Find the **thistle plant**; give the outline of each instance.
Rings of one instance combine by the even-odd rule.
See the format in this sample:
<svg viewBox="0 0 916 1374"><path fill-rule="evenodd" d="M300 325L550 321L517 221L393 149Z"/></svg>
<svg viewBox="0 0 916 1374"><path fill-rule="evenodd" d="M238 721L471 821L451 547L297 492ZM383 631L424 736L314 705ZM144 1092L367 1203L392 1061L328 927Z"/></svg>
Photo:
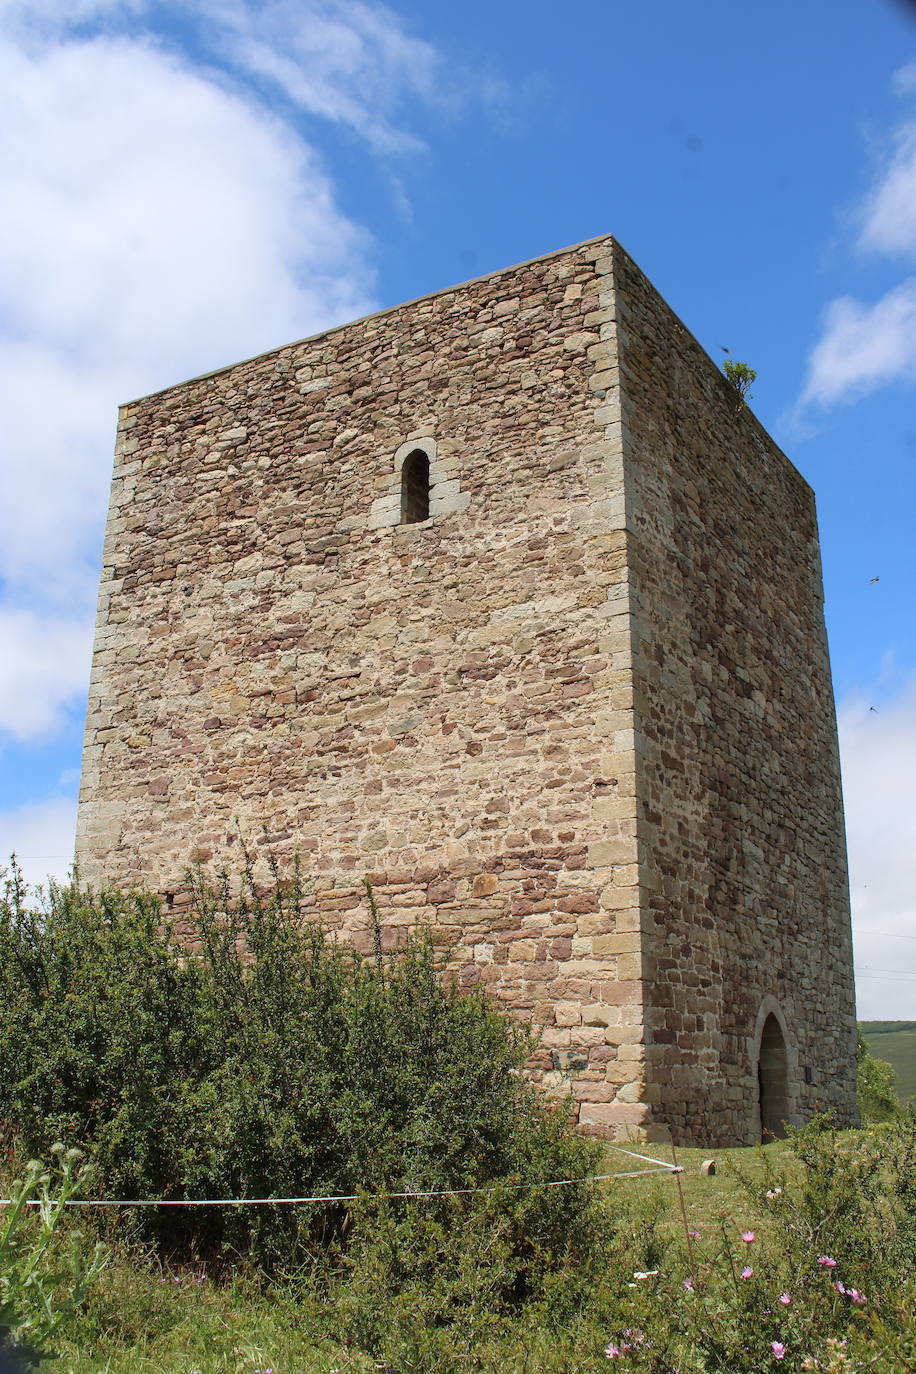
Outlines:
<svg viewBox="0 0 916 1374"><path fill-rule="evenodd" d="M80 1151L57 1144L51 1149L56 1161L50 1168L37 1159L28 1162L23 1178L12 1182L0 1219L0 1351L18 1356L20 1368L31 1368L46 1355L48 1340L79 1304L107 1261L107 1250L98 1243L88 1260L83 1254L79 1232L72 1232L64 1243L58 1231L67 1203L80 1189L88 1175Z"/></svg>

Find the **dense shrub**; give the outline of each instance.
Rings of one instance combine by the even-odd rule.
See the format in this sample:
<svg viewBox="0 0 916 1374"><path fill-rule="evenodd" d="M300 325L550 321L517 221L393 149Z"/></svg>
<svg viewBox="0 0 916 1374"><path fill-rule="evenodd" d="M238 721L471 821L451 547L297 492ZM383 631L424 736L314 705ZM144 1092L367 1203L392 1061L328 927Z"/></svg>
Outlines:
<svg viewBox="0 0 916 1374"><path fill-rule="evenodd" d="M14 881L0 907L0 1117L21 1148L37 1154L61 1137L90 1151L106 1196L129 1198L229 1198L326 1195L484 1187L496 1181L529 1182L594 1173L599 1150L576 1135L517 1072L533 1046L531 1033L498 1015L479 994L464 994L439 977L430 943L416 938L392 956L363 961L341 948L316 924L303 918L303 890L297 874L261 893L249 868L233 896L227 878L213 886L199 873L188 876L192 901L179 938L151 896L53 888L37 911ZM138 1227L175 1253L251 1250L263 1261L288 1261L326 1250L348 1233L351 1246L361 1209L330 1206L161 1209L136 1214ZM586 1244L595 1197L588 1184L507 1196L503 1212L514 1265L507 1292L529 1281L535 1252L559 1255ZM426 1220L438 1215L433 1201L424 1205Z"/></svg>
<svg viewBox="0 0 916 1374"><path fill-rule="evenodd" d="M857 1074L857 1104L860 1117L864 1125L892 1121L900 1116L901 1108L896 1088L896 1074L892 1065L872 1055L861 1031L857 1028L856 1066Z"/></svg>

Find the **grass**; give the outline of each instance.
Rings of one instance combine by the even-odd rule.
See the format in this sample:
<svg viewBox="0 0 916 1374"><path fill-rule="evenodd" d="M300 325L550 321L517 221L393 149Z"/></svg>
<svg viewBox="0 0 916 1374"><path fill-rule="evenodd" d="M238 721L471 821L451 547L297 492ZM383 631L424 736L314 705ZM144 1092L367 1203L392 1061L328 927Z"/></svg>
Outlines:
<svg viewBox="0 0 916 1374"><path fill-rule="evenodd" d="M57 1374L222 1374L250 1374L272 1370L276 1374L328 1374L334 1370L359 1373L373 1369L371 1360L321 1339L314 1314L304 1307L301 1294L281 1288L266 1290L242 1279L220 1287L191 1273L161 1273L156 1266L119 1259L105 1272L91 1301L63 1339L57 1341Z"/></svg>
<svg viewBox="0 0 916 1374"><path fill-rule="evenodd" d="M904 1103L916 1097L916 1022L861 1022L861 1029L869 1050L874 1057L889 1062L896 1072L896 1087L899 1098Z"/></svg>
<svg viewBox="0 0 916 1374"><path fill-rule="evenodd" d="M104 1271L89 1302L57 1344L56 1374L262 1374L269 1369L275 1374L361 1374L378 1368L368 1357L322 1336L329 1323L304 1285L265 1287L242 1277L220 1286L197 1270L164 1271L153 1261L118 1257ZM754 1212L739 1183L734 1168L750 1179L762 1178L765 1156L778 1167L787 1167L791 1158L779 1142L762 1151L682 1149L678 1151L688 1224L704 1241L722 1226L767 1228L767 1217ZM649 1175L606 1184L619 1200L620 1214L638 1229L640 1218L658 1215L663 1231L684 1234L675 1176ZM642 1166L610 1148L607 1153L607 1171ZM666 1163L671 1151L660 1145L633 1147ZM703 1176L699 1168L705 1159L716 1160L717 1173Z"/></svg>
<svg viewBox="0 0 916 1374"><path fill-rule="evenodd" d="M740 1184L737 1172L754 1183L763 1178L766 1159L775 1169L791 1169L796 1163L783 1143L777 1142L760 1150L740 1148L714 1150L710 1149L682 1148L677 1151L678 1162L684 1171L681 1177L688 1227L705 1230L719 1225L724 1216L733 1217L743 1225L766 1226L767 1216L754 1211ZM627 1205L650 1199L658 1204L665 1227L683 1235L683 1224L675 1176L651 1175L645 1178L626 1181L634 1185ZM671 1152L663 1146L649 1146L643 1152L666 1162ZM716 1162L716 1174L707 1176L700 1173L700 1166L709 1158Z"/></svg>

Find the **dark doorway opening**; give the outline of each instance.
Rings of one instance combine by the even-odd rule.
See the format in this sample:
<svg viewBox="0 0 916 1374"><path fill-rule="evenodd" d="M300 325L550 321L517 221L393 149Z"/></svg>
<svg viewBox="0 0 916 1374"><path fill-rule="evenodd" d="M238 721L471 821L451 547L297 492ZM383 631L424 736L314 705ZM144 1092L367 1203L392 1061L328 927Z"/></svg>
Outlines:
<svg viewBox="0 0 916 1374"><path fill-rule="evenodd" d="M401 523L417 523L429 519L430 493L430 464L428 455L421 450L416 450L408 455L402 467L401 482Z"/></svg>
<svg viewBox="0 0 916 1374"><path fill-rule="evenodd" d="M761 1132L763 1141L786 1136L786 1124L789 1114L789 1078L787 1045L780 1025L775 1015L770 1014L764 1023L761 1040L758 1064L758 1077Z"/></svg>

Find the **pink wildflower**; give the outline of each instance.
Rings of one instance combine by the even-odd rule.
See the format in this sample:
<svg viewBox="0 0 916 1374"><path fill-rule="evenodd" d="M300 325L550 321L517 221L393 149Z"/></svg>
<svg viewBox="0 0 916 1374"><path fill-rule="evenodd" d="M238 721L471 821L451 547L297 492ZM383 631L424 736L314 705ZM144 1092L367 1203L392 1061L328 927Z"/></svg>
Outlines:
<svg viewBox="0 0 916 1374"><path fill-rule="evenodd" d="M756 1240L756 1234L752 1231L746 1231L742 1233L741 1239L745 1244L753 1244Z"/></svg>
<svg viewBox="0 0 916 1374"><path fill-rule="evenodd" d="M691 1228L688 1233L692 1239L699 1239L701 1234L700 1231L694 1228Z"/></svg>
<svg viewBox="0 0 916 1374"><path fill-rule="evenodd" d="M690 1291L694 1291L695 1287L695 1280L691 1277L687 1277L683 1282L683 1286L686 1290Z"/></svg>
<svg viewBox="0 0 916 1374"><path fill-rule="evenodd" d="M741 1271L740 1277L745 1280L751 1278L754 1272L752 1266L745 1266Z"/></svg>
<svg viewBox="0 0 916 1374"><path fill-rule="evenodd" d="M838 1281L835 1284L836 1290L841 1294L846 1294L846 1289L842 1282Z"/></svg>
<svg viewBox="0 0 916 1374"><path fill-rule="evenodd" d="M791 1305L792 1301L791 1293L783 1292L780 1296L779 1300L782 1305L787 1306Z"/></svg>
<svg viewBox="0 0 916 1374"><path fill-rule="evenodd" d="M823 1255L818 1258L817 1264L831 1270L836 1267L836 1260L827 1255Z"/></svg>
<svg viewBox="0 0 916 1374"><path fill-rule="evenodd" d="M773 1355L776 1360L782 1360L785 1355L785 1345L778 1341L771 1341L771 1348Z"/></svg>
<svg viewBox="0 0 916 1374"><path fill-rule="evenodd" d="M606 1349L605 1352L606 1357L610 1359L620 1357L623 1353L620 1347L614 1343L610 1343Z"/></svg>
<svg viewBox="0 0 916 1374"><path fill-rule="evenodd" d="M854 1304L859 1305L864 1305L867 1303L867 1299L855 1288L849 1288L847 1291L847 1295L851 1297Z"/></svg>

